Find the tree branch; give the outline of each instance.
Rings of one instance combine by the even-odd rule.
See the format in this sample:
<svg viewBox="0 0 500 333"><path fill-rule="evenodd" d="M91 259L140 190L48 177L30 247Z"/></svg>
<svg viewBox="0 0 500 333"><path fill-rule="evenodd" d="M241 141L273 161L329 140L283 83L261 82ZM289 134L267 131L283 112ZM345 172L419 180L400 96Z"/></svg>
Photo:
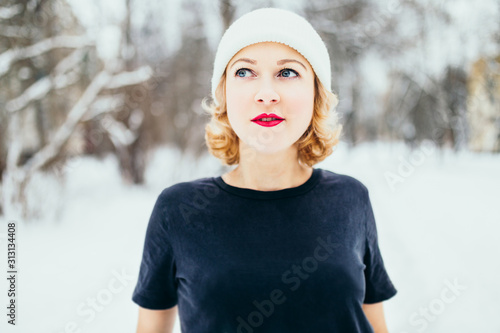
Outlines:
<svg viewBox="0 0 500 333"><path fill-rule="evenodd" d="M114 89L126 86L133 85L143 82L149 79L152 75L152 69L148 66L144 66L133 72L126 72L115 75L106 86L107 89Z"/></svg>
<svg viewBox="0 0 500 333"><path fill-rule="evenodd" d="M105 69L96 75L80 98L71 110L62 126L58 129L50 142L33 156L24 167L28 175L41 168L59 153L61 149L68 140L78 124L84 116L90 106L102 90L108 88L118 88L136 84L149 79L152 71L149 66L144 66L135 71L111 76Z"/></svg>
<svg viewBox="0 0 500 333"><path fill-rule="evenodd" d="M92 42L86 36L57 36L55 37L48 38L30 46L22 48L16 48L10 49L0 54L0 78L10 70L12 64L20 60L37 56L57 48L80 48L84 46L92 45Z"/></svg>
<svg viewBox="0 0 500 333"><path fill-rule="evenodd" d="M6 25L0 24L0 36L11 38L26 38L32 35L32 33L30 29L26 26L16 26Z"/></svg>
<svg viewBox="0 0 500 333"><path fill-rule="evenodd" d="M89 108L85 115L82 119L82 121L88 121L95 118L100 115L103 114L114 111L120 108L124 105L125 93L120 93L118 94L101 96L96 98L96 99Z"/></svg>
<svg viewBox="0 0 500 333"><path fill-rule="evenodd" d="M138 137L138 133L134 132L128 128L122 123L117 121L110 115L106 115L103 120L102 123L103 128L107 131L110 136L110 138L114 145L118 148L127 146L133 143Z"/></svg>
<svg viewBox="0 0 500 333"><path fill-rule="evenodd" d="M68 86L78 81L79 77L74 71L67 74L65 73L74 68L82 59L84 51L81 49L77 49L68 56L59 62L51 75L46 76L38 80L29 87L19 96L7 102L5 107L7 111L11 113L19 111L23 109L32 102L44 98L52 89L60 89Z"/></svg>

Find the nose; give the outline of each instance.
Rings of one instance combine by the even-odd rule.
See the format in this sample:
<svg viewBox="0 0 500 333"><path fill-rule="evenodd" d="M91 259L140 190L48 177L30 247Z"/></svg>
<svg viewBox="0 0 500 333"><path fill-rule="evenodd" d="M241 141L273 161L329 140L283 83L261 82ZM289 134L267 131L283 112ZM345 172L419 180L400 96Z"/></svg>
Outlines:
<svg viewBox="0 0 500 333"><path fill-rule="evenodd" d="M267 82L262 84L259 91L256 93L255 98L255 102L259 104L268 105L276 104L280 101L280 97L270 82Z"/></svg>

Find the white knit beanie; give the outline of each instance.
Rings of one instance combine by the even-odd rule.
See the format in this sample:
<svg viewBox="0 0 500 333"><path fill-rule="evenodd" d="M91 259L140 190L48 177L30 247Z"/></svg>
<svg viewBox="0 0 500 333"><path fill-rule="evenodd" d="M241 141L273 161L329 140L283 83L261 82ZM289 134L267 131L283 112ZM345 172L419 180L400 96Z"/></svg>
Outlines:
<svg viewBox="0 0 500 333"><path fill-rule="evenodd" d="M287 10L275 8L260 8L245 14L235 21L225 32L220 41L215 57L211 87L212 97L216 104L215 91L227 65L233 56L243 48L249 45L261 42L277 42L285 44L293 48L308 60L314 71L325 88L331 91L331 73L330 60L327 48L319 35L308 21L300 15Z"/></svg>

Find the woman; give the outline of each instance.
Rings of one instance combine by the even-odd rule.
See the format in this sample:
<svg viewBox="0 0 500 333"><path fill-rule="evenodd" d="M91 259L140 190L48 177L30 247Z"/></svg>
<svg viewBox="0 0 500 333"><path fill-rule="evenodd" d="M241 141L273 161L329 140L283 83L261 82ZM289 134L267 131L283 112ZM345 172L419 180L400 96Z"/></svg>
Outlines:
<svg viewBox="0 0 500 333"><path fill-rule="evenodd" d="M206 128L206 139L209 151L228 165L237 165L233 170L219 177L204 178L176 184L164 190L158 198L149 221L139 277L132 299L140 306L138 332L171 332L178 311L183 332L196 333L251 332L387 332L382 303L397 293L386 271L378 245L376 227L367 188L356 179L311 166L330 155L339 138L341 128L332 109L338 101L331 91L330 59L325 45L311 25L299 15L282 9L264 8L246 14L232 24L221 39L215 58L212 82L212 104L204 105L213 117Z"/></svg>

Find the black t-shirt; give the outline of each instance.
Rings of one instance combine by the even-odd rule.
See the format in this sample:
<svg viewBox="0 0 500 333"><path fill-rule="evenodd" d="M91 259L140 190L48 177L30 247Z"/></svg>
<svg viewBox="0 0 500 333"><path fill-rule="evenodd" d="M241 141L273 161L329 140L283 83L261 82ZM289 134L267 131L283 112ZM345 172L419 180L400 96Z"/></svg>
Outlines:
<svg viewBox="0 0 500 333"><path fill-rule="evenodd" d="M378 244L376 226L367 188L355 178L315 167L310 178L300 186L273 191L261 191L236 187L226 184L220 176L203 178L170 186L159 195L148 224L139 276L132 298L136 304L149 309L167 309L177 304L182 332L191 333L241 333L374 332L362 309L362 303L377 303L393 297L397 292L386 271Z"/></svg>

